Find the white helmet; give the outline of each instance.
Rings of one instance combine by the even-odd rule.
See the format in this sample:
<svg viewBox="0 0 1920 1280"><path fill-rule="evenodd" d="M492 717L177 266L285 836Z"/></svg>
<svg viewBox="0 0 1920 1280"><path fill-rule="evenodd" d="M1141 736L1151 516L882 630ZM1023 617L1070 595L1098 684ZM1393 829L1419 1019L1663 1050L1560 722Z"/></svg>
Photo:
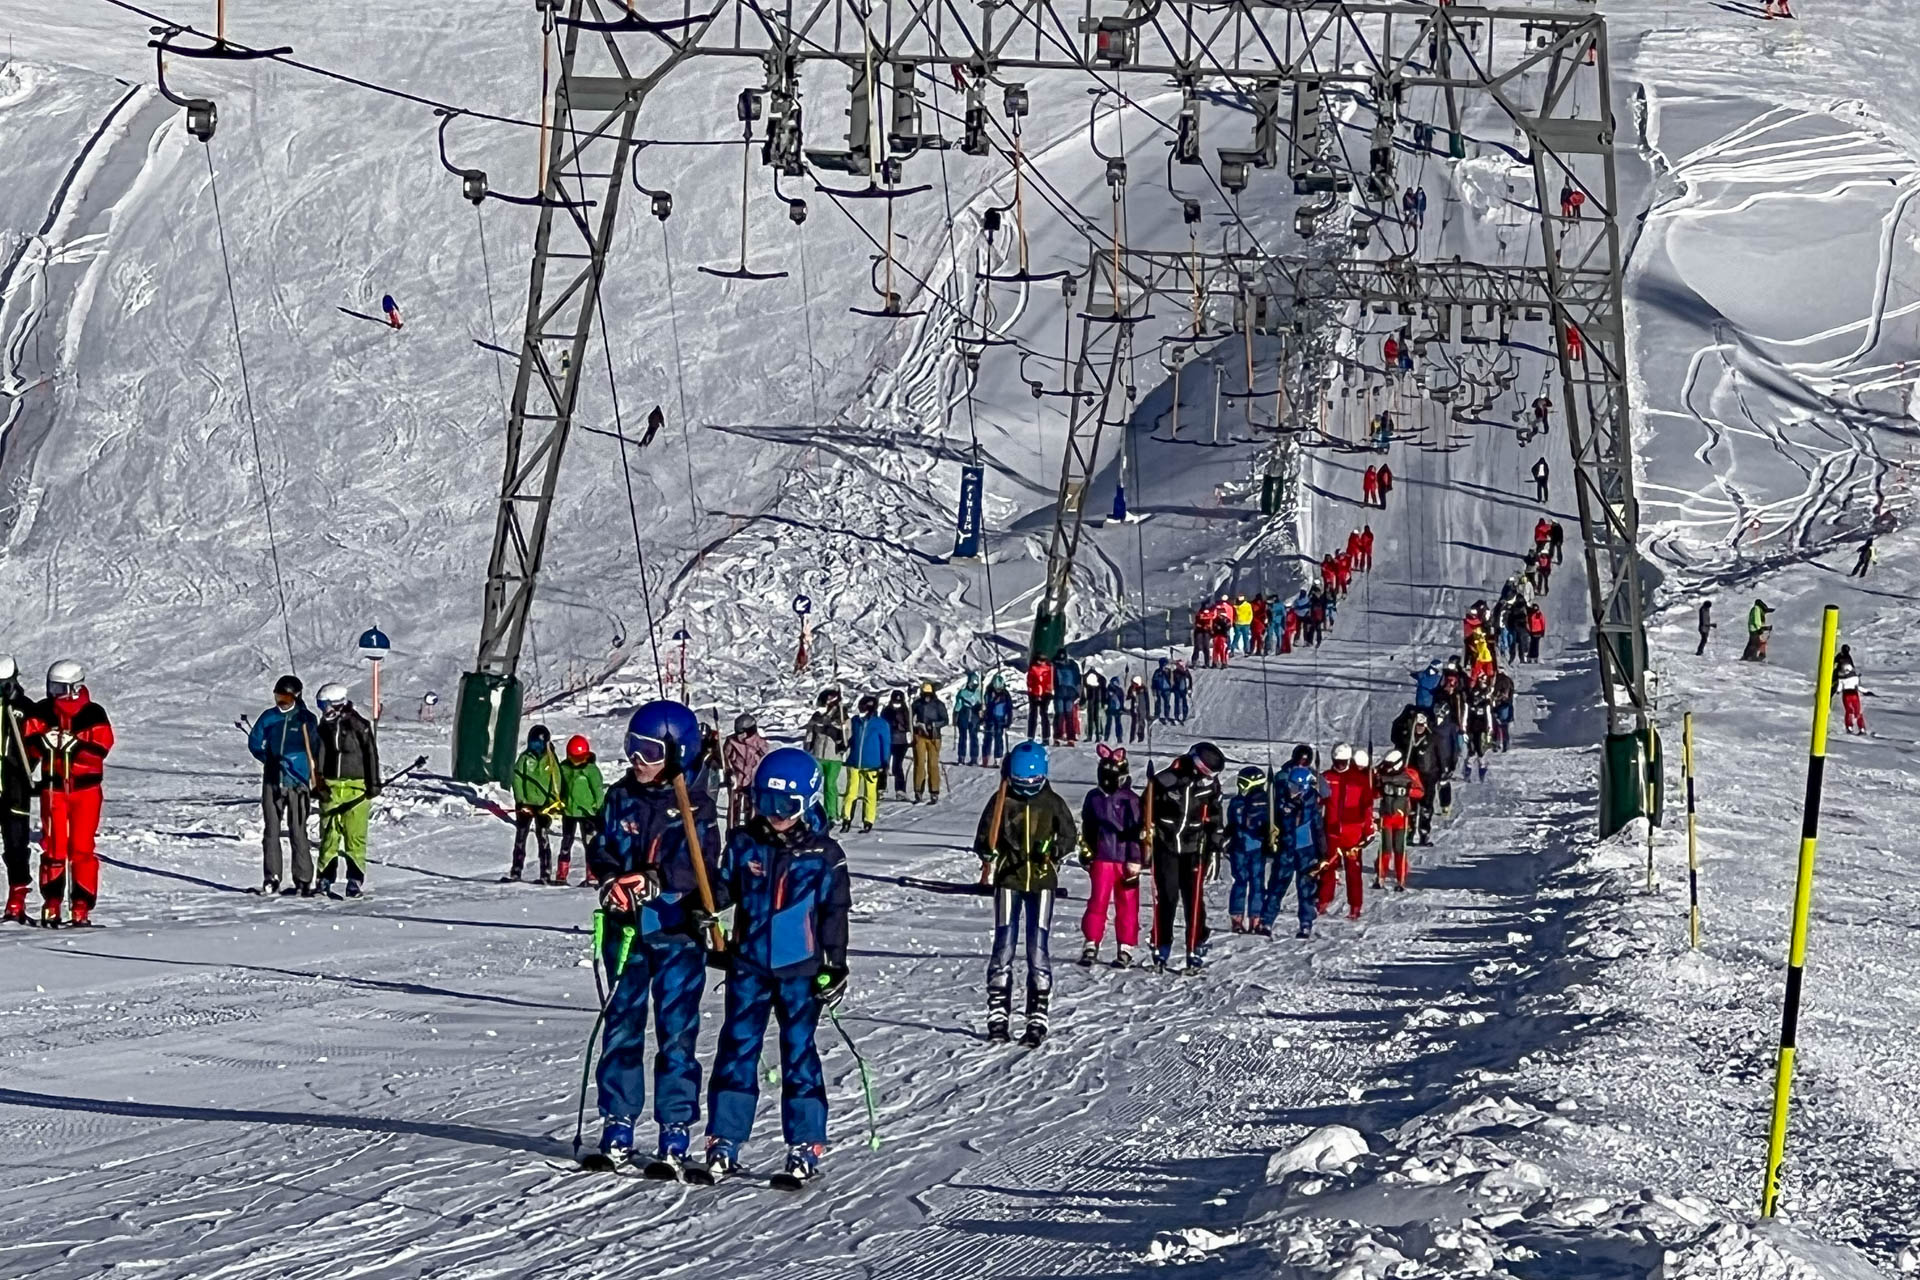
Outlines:
<svg viewBox="0 0 1920 1280"><path fill-rule="evenodd" d="M15 659L9 654L0 654L0 681L18 679L18 669Z"/></svg>
<svg viewBox="0 0 1920 1280"><path fill-rule="evenodd" d="M56 697L71 693L83 685L85 680L85 671L82 665L75 660L63 659L51 664L47 674L47 692L49 697Z"/></svg>
<svg viewBox="0 0 1920 1280"><path fill-rule="evenodd" d="M1371 758L1369 752L1362 748L1354 751L1352 761L1355 767L1364 770L1371 767Z"/></svg>
<svg viewBox="0 0 1920 1280"><path fill-rule="evenodd" d="M321 686L316 695L316 702L323 709L335 704L344 704L350 701L349 691L342 683L330 682Z"/></svg>
<svg viewBox="0 0 1920 1280"><path fill-rule="evenodd" d="M1334 746L1332 752L1332 759L1335 767L1343 767L1353 760L1353 748L1349 743L1341 742Z"/></svg>
<svg viewBox="0 0 1920 1280"><path fill-rule="evenodd" d="M1404 758L1400 750L1396 748L1389 750L1382 762L1384 767L1390 770L1398 769L1402 765Z"/></svg>

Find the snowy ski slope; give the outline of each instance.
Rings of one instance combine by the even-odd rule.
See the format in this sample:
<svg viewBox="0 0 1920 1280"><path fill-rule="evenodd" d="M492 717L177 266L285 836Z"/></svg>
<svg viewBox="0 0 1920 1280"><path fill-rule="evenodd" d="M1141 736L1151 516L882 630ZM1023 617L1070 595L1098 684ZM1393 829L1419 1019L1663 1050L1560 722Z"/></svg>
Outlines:
<svg viewBox="0 0 1920 1280"><path fill-rule="evenodd" d="M881 1149L867 1150L853 1057L825 1035L836 1145L826 1186L794 1202L746 1184L709 1192L564 1173L593 998L582 893L497 887L508 836L486 797L438 780L396 790L379 808L371 900L318 908L257 901L256 783L230 722L286 663L204 155L154 93L143 20L95 0L45 8L3 0L18 59L0 77L4 234L0 585L17 604L4 637L28 669L76 652L123 729L109 785L101 933L3 935L4 1272L25 1277L579 1276L725 1270L798 1277L1125 1275L1176 1262L1217 1276L1864 1277L1917 1269L1913 935L1920 871L1896 836L1914 817L1910 535L1893 532L1867 584L1838 576L1878 512L1903 519L1916 313L1910 213L1920 71L1894 0L1822 5L1798 25L1759 23L1754 5L1608 0L1632 200L1646 212L1630 261L1645 528L1665 577L1654 636L1670 743L1682 708L1698 712L1707 947L1685 953L1683 841L1661 832L1662 893L1640 895L1640 849L1590 840L1598 726L1575 548L1549 596L1548 662L1524 670L1515 752L1462 794L1406 895L1372 895L1363 921L1327 920L1311 943L1223 939L1202 980L1060 966L1055 1039L1033 1054L979 1044L987 922L977 901L900 882L964 880L987 775L963 770L937 810L890 806L876 835L856 839L855 983L845 1022L877 1070ZM820 601L818 660L858 683L955 672L1021 644L1042 570L1062 421L991 357L969 415L944 311L897 325L845 315L864 298L868 243L823 199L799 233L755 184L753 244L793 274L752 288L694 272L734 251L737 149L657 146L641 152L641 180L673 189L671 308L660 224L632 216L608 276L612 347L628 431L659 401L671 424L633 470L663 626L690 629L695 697L787 727L820 673L793 678L788 594ZM444 727L417 723L412 704L469 662L498 468L497 370L471 338L517 331L530 221L497 204L476 219L435 159L431 113L274 65L171 70L222 103L212 154L301 672L347 675L351 638L374 621L396 636L383 754L445 765ZM1213 390L1243 391L1244 352L1226 343L1183 375L1177 440L1162 370L1139 364L1130 521L1091 532L1071 635L1108 672L1166 653L1152 617L1217 586L1276 590L1370 514L1377 557L1323 651L1204 674L1191 726L1151 737L1155 760L1205 734L1255 763L1299 740L1382 743L1413 666L1454 643L1464 606L1496 592L1539 513L1524 473L1543 448L1557 467L1552 507L1574 529L1559 433L1523 448L1511 426L1544 373L1523 351L1514 391L1468 423L1415 409L1390 512L1355 506L1367 454L1312 448L1292 527L1259 519L1254 431L1231 400L1211 445ZM528 662L553 727L599 740L654 683L615 440L576 435ZM235 4L234 34L475 109L531 114L539 43L529 5ZM1784 1223L1754 1227L1818 604L1839 602L1867 676L1875 737L1834 744ZM1516 261L1538 241L1505 197L1531 180L1496 151L1429 168L1429 250ZM1004 168L952 154L939 193L900 210L912 269L956 289L989 254L976 214L1011 195ZM1037 79L1028 149L1038 172L1083 209L1108 207L1079 87ZM1183 238L1153 125L1129 111L1100 142L1131 158L1133 242ZM958 466L976 430L988 470L992 575L944 563ZM660 139L725 138L738 83L695 72L648 119ZM453 146L508 190L532 185L532 132L462 122ZM998 285L993 314L1040 349L1059 349L1058 295ZM1733 665L1740 611L1755 592L1781 607L1770 668ZM1255 186L1246 216L1268 243L1291 244L1291 200ZM1085 242L1050 216L1032 226L1035 267L1072 262ZM408 319L398 335L340 315L392 292ZM1707 660L1692 657L1692 614L1710 591L1724 628ZM1060 753L1061 788L1076 802L1093 773L1088 751ZM1056 954L1077 949L1077 900L1056 917ZM582 421L612 430L612 403L592 387ZM1358 435L1359 401L1337 405L1329 429ZM1255 347L1255 387L1273 385L1272 352Z"/></svg>

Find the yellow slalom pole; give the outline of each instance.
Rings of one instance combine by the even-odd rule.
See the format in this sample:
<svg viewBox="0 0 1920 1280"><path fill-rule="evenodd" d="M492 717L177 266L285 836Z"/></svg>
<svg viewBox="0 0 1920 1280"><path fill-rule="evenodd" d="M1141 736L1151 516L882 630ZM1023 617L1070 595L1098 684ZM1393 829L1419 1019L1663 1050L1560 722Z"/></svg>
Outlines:
<svg viewBox="0 0 1920 1280"><path fill-rule="evenodd" d="M1816 679L1816 689L1788 967L1761 1212L1763 1217L1774 1216L1779 1192L1779 1176L1784 1154L1806 949L1806 941L1830 713L1833 665L1839 618L1838 607L1830 605L1825 608Z"/></svg>
<svg viewBox="0 0 1920 1280"><path fill-rule="evenodd" d="M1686 794L1686 821L1688 848L1690 917L1689 922L1690 947L1697 950L1700 944L1701 930L1701 915L1699 899L1699 868L1696 821L1696 804L1692 720L1691 711L1683 715L1683 766Z"/></svg>

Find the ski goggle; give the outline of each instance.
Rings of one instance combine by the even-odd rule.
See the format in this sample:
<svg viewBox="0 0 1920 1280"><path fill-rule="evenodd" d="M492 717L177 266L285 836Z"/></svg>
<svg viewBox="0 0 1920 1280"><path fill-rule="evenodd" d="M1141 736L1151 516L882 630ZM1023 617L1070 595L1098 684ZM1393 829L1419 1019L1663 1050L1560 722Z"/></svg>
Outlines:
<svg viewBox="0 0 1920 1280"><path fill-rule="evenodd" d="M759 815L773 819L798 818L806 811L807 799L801 794L763 791L756 793L756 807Z"/></svg>
<svg viewBox="0 0 1920 1280"><path fill-rule="evenodd" d="M57 682L48 682L48 696L55 698L69 697L75 695L83 686L79 683Z"/></svg>
<svg viewBox="0 0 1920 1280"><path fill-rule="evenodd" d="M665 740L641 735L635 735L629 739L630 760L652 766L664 765L668 757L668 744Z"/></svg>

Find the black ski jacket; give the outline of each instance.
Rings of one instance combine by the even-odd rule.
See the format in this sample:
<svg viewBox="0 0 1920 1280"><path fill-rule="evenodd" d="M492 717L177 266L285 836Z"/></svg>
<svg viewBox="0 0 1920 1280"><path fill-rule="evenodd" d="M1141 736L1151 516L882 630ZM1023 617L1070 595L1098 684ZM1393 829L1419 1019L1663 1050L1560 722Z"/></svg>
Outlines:
<svg viewBox="0 0 1920 1280"><path fill-rule="evenodd" d="M1174 764L1152 776L1153 850L1156 855L1212 857L1224 851L1226 844L1225 805L1217 778L1199 775L1180 757Z"/></svg>
<svg viewBox="0 0 1920 1280"><path fill-rule="evenodd" d="M319 732L319 778L326 781L361 779L366 785L368 799L375 797L380 793L380 768L375 737L370 723L349 706L338 708L322 717Z"/></svg>
<svg viewBox="0 0 1920 1280"><path fill-rule="evenodd" d="M1070 807L1048 784L1032 797L1023 798L1009 788L1005 795L997 841L994 842L993 822L1000 795L990 797L980 819L973 847L983 862L992 862L994 869L992 882L995 888L1026 892L1058 889L1058 861L1076 852L1078 837Z"/></svg>

